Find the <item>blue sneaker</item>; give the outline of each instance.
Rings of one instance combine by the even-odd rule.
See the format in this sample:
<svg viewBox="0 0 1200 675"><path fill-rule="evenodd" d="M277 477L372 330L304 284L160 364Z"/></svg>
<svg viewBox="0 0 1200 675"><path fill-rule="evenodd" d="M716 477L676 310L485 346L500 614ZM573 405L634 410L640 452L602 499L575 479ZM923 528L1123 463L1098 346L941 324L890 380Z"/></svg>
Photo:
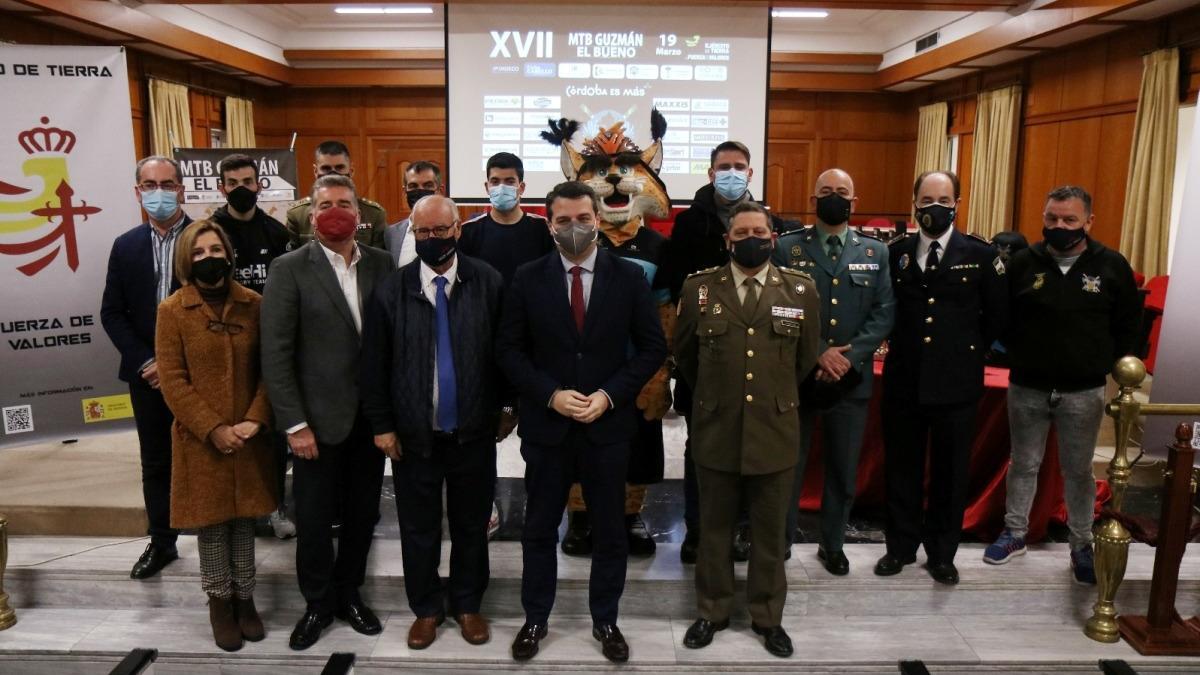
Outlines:
<svg viewBox="0 0 1200 675"><path fill-rule="evenodd" d="M1094 566L1094 557L1092 544L1088 544L1082 548L1071 551L1071 566L1076 583L1086 585L1096 585L1096 580Z"/></svg>
<svg viewBox="0 0 1200 675"><path fill-rule="evenodd" d="M1025 539L1013 536L1009 530L1005 529L998 539L986 548L983 557L984 562L995 565L1005 564L1014 556L1023 555L1026 551Z"/></svg>

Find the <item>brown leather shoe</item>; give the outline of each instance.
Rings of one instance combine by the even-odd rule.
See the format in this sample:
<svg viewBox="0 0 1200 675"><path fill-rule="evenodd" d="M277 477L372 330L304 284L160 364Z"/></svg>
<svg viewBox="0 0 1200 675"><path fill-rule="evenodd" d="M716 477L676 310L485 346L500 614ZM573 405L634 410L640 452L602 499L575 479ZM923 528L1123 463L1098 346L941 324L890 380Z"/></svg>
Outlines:
<svg viewBox="0 0 1200 675"><path fill-rule="evenodd" d="M242 637L246 640L254 642L261 641L265 636L265 629L252 597L244 599L234 597L233 605Z"/></svg>
<svg viewBox="0 0 1200 675"><path fill-rule="evenodd" d="M459 626L463 638L469 643L473 645L482 645L490 640L490 628L487 620L482 614L476 613L466 613L457 615L455 619Z"/></svg>
<svg viewBox="0 0 1200 675"><path fill-rule="evenodd" d="M243 647L243 637L234 612L232 598L221 598L210 595L209 605L210 613L210 622L215 642L217 646L226 651L237 651Z"/></svg>
<svg viewBox="0 0 1200 675"><path fill-rule="evenodd" d="M408 635L407 642L408 647L415 650L424 649L430 646L435 640L437 636L437 627L444 623L444 616L419 617L415 620L410 628Z"/></svg>

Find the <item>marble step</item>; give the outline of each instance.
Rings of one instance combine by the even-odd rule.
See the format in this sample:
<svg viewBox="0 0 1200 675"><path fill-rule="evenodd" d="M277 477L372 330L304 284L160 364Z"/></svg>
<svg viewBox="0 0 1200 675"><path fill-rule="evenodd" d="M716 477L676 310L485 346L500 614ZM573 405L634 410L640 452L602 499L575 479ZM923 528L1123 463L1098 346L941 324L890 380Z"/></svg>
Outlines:
<svg viewBox="0 0 1200 675"><path fill-rule="evenodd" d="M404 641L412 617L405 612L381 614L385 631L376 637L357 634L342 622L335 622L315 646L304 652L292 652L286 644L294 614L264 613L268 637L232 653L221 652L213 643L205 609L71 609L35 608L22 610L16 626L0 633L0 671L7 675L104 674L132 648L158 648L155 675L316 674L332 652L356 653L355 675L412 672L449 674L494 671L574 673L610 673L617 669L605 661L590 634L590 620L576 616L554 616L538 657L521 665L509 658L509 645L520 625L520 618L498 618L492 622L493 640L482 646L467 645L450 621L440 630L438 639L428 650L410 651ZM769 655L744 620L738 620L703 650L689 650L680 644L690 619L679 617L626 617L620 621L633 658L619 671L711 673L750 672L827 673L896 673L899 660L921 659L933 673L1095 673L1100 659L1122 659L1145 675L1161 673L1194 673L1200 670L1200 658L1142 657L1125 643L1103 644L1086 639L1073 621L1051 615L1009 614L892 617L854 614L832 618L789 615L783 621L795 645L795 656L785 660Z"/></svg>
<svg viewBox="0 0 1200 675"><path fill-rule="evenodd" d="M795 545L787 571L789 590L785 613L797 616L873 615L877 616L946 615L1017 612L1067 617L1081 622L1089 615L1096 596L1094 587L1075 585L1068 567L1069 556L1066 544L1037 545L1005 566L983 564L981 545L963 546L957 560L962 582L954 588L934 583L918 563L891 577L877 577L870 571L884 547L876 544L847 545L852 574L838 578L827 573L816 558L815 545ZM88 609L203 608L206 599L201 591L195 538L186 536L179 540L180 559L146 582L128 579L128 571L145 546L145 539L125 540L99 538L18 536L10 539L9 569L4 582L15 607ZM641 617L688 617L694 613L695 601L691 567L680 564L676 545L660 545L656 557L629 560L622 615ZM256 547L259 580L255 598L262 609L294 613L304 607L294 575L294 542L259 537ZM380 612L407 612L399 541L378 539L373 548L363 595ZM519 596L521 561L519 542L492 542L490 549L492 575L483 610L492 617L521 617ZM1126 577L1117 599L1119 612L1144 613L1147 606L1154 550L1141 544L1131 548ZM560 556L556 612L587 616L589 560ZM1179 595L1183 616L1197 613L1194 600L1200 593L1200 546L1190 544L1182 565ZM739 588L744 584L746 564L735 565ZM448 551L443 554L442 575L447 574Z"/></svg>

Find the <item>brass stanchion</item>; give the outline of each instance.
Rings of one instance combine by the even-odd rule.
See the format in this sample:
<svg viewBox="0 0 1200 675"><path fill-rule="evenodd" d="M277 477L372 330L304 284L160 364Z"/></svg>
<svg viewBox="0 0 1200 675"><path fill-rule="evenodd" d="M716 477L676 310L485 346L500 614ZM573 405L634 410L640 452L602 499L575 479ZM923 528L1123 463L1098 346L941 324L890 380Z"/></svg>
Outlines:
<svg viewBox="0 0 1200 675"><path fill-rule="evenodd" d="M0 631L9 628L17 622L15 611L8 605L9 595L4 591L3 580L7 564L8 551L7 530L7 518L0 513Z"/></svg>
<svg viewBox="0 0 1200 675"><path fill-rule="evenodd" d="M1112 643L1120 639L1116 609L1113 601L1125 574L1131 537L1126 528L1114 518L1107 518L1096 530L1094 544L1098 599L1094 606L1092 617L1087 621L1084 632L1088 637L1101 642ZM1117 512L1121 511L1124 495L1132 472L1127 453L1129 439L1139 414L1140 404L1132 394L1146 378L1145 365L1136 357L1125 357L1115 364L1113 376L1120 388L1118 395L1106 408L1107 414L1113 418L1116 435L1115 452L1107 471L1113 496L1111 510Z"/></svg>
<svg viewBox="0 0 1200 675"><path fill-rule="evenodd" d="M1145 364L1137 357L1127 356L1117 362L1113 370L1113 376L1120 389L1119 394L1106 406L1106 414L1113 418L1116 434L1114 455L1107 471L1113 496L1109 512L1120 513L1125 495L1132 469L1127 456L1130 435L1140 415L1200 415L1200 404L1141 404L1134 397L1133 392L1140 387L1146 376ZM1088 637L1098 641L1111 643L1120 640L1120 630L1113 601L1124 576L1132 537L1127 529L1112 517L1105 519L1095 530L1095 567L1098 590L1098 597L1092 617L1087 621L1084 631Z"/></svg>

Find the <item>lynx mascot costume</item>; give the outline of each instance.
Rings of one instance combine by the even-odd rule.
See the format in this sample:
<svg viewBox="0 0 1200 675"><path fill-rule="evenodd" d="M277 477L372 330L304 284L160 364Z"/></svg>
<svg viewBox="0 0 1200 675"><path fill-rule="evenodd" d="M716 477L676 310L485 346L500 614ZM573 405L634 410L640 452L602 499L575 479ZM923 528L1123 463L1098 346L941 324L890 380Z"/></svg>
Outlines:
<svg viewBox="0 0 1200 675"><path fill-rule="evenodd" d="M550 130L541 134L544 139L561 148L561 168L567 179L582 181L591 187L600 199L599 246L641 267L659 302L664 332L670 340L675 318L666 281L657 274L665 257L666 237L644 225L644 216L651 215L664 218L670 214L670 203L665 186L658 174L662 161L662 140L667 126L665 118L655 109L651 113L651 145L642 151L624 134L624 122L618 122L585 142L579 151L572 147L571 139L580 126L577 121L565 119L550 122ZM665 363L643 389L637 401L638 408L643 411L637 435L632 443L626 489L626 521L631 555L647 556L654 553L655 545L640 516L647 485L663 479L663 456L662 419L671 405L668 368ZM579 483L570 491L568 531L562 542L563 553L587 556L591 551L590 526Z"/></svg>

